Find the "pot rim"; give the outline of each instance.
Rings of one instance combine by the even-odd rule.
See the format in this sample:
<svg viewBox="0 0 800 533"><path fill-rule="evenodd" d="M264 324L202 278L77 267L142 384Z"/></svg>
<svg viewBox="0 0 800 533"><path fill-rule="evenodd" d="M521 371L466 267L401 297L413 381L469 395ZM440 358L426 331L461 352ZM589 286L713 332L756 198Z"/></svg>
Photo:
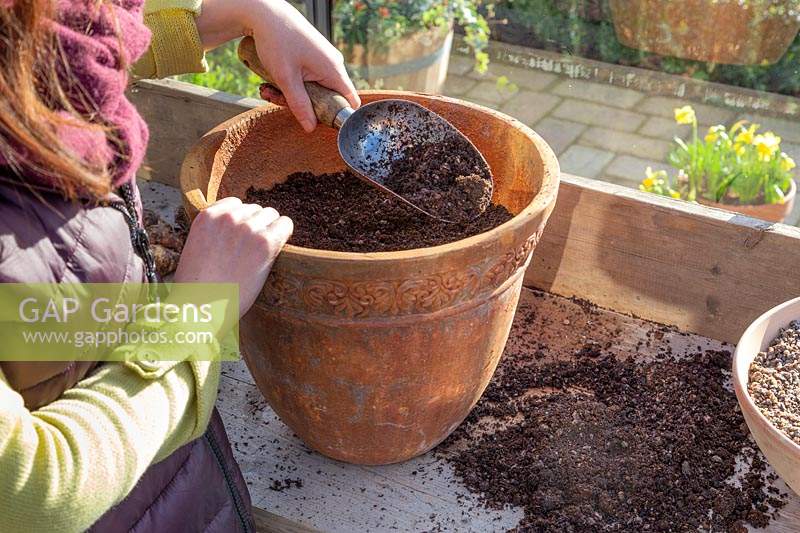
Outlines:
<svg viewBox="0 0 800 533"><path fill-rule="evenodd" d="M789 310L792 317L785 323L780 324L780 328L786 327L791 321L800 319L800 297L796 297L772 308L761 315L751 323L742 335L734 352L732 367L732 377L734 389L742 411L746 411L754 415L772 440L777 441L781 448L800 460L800 445L775 426L770 419L766 417L755 403L748 389L750 373L750 367L755 356L750 357L753 351L740 348L745 341L761 334L759 330L766 327L776 314ZM757 349L760 351L765 340L763 336ZM766 341L771 342L772 338Z"/></svg>
<svg viewBox="0 0 800 533"><path fill-rule="evenodd" d="M433 95L419 92L386 90L358 91L361 96L377 95L386 98L400 98L414 96L429 100L437 100L478 111L483 114L499 118L522 133L534 144L542 159L543 175L540 189L528 205L506 222L492 229L467 238L430 247L388 252L345 252L303 247L290 244L285 245L280 255L285 258L349 262L356 261L370 263L393 262L411 259L424 259L496 242L502 234L523 226L554 204L560 180L560 169L558 161L552 149L541 136L532 129L516 119L498 111L470 102L441 95ZM231 123L239 123L249 115L258 113L264 106L244 112L216 127L206 134L230 128ZM196 196L188 197L184 188L184 200L190 202L194 208L200 210L203 206L199 205ZM273 112L291 113L285 107ZM202 191L204 197L208 190Z"/></svg>

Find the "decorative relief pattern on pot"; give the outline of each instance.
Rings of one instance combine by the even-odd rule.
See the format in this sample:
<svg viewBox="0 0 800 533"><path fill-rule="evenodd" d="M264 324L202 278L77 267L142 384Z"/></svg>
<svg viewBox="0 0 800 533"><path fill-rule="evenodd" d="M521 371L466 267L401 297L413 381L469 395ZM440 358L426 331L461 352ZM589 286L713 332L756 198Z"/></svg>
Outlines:
<svg viewBox="0 0 800 533"><path fill-rule="evenodd" d="M488 269L482 280L483 286L494 288L501 284L510 277L518 269L524 265L531 253L538 243L541 234L541 230L533 235L521 245L515 249L508 252Z"/></svg>
<svg viewBox="0 0 800 533"><path fill-rule="evenodd" d="M269 277L262 293L262 301L268 305L298 310L308 313L350 318L409 315L431 313L474 298L482 293L488 293L501 285L526 264L541 235L540 229L521 245L505 254L501 258L466 267L462 270L437 273L424 277L409 279L359 281L350 283L319 278L314 278L283 272L273 272Z"/></svg>

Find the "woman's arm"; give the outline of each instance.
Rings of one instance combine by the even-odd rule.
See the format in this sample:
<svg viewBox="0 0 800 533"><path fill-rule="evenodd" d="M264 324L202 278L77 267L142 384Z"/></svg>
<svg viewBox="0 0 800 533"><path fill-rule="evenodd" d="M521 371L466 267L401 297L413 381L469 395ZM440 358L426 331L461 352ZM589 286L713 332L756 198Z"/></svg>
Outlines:
<svg viewBox="0 0 800 533"><path fill-rule="evenodd" d="M127 364L108 364L64 394L60 399L34 412L26 410L21 396L9 387L0 372L0 531L83 531L126 495L150 465L163 459L178 447L202 434L213 407L219 376L219 364L210 362L180 363L156 378Z"/></svg>
<svg viewBox="0 0 800 533"><path fill-rule="evenodd" d="M251 35L255 40L260 60L283 93L284 100L306 132L315 129L317 121L303 83L313 81L331 89L344 96L353 108L360 106L360 99L345 69L342 54L330 43L293 7L284 0L204 0L201 13L197 18L197 25L201 39L208 49L240 35Z"/></svg>
<svg viewBox="0 0 800 533"><path fill-rule="evenodd" d="M214 352L199 355L197 349L217 350L216 345L192 345L196 357L190 362L149 363L136 355L139 348L147 352L147 346L125 345L115 348L126 352L114 360L141 361L106 365L47 406L32 412L25 408L22 397L9 387L0 370L0 532L33 531L83 531L126 496L148 467L204 432L215 401L219 378L219 362L212 362ZM239 317L251 307L264 284L274 260L292 232L292 221L273 210L226 197L196 215L175 276L175 282L236 283L239 287ZM153 325L133 323L127 327L151 330Z"/></svg>
<svg viewBox="0 0 800 533"><path fill-rule="evenodd" d="M204 72L207 68L204 57L205 50L194 19L201 14L202 0L145 0L144 21L152 33L150 47L133 66L133 75L138 78L161 78L178 74L196 72Z"/></svg>
<svg viewBox="0 0 800 533"><path fill-rule="evenodd" d="M331 44L293 7L284 0L146 0L145 21L154 34L151 47L135 67L135 74L140 77L162 77L185 72L202 72L205 68L203 52L233 39L246 35L253 36L262 62L283 94L284 101L306 131L312 131L317 122L303 82L314 81L344 95L354 109L360 105L360 99L345 69L342 54Z"/></svg>

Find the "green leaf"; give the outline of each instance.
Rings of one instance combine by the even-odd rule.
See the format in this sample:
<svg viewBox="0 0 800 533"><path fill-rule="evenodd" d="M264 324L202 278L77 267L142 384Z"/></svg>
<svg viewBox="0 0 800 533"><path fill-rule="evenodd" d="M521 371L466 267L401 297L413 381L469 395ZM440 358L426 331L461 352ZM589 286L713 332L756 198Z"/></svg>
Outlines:
<svg viewBox="0 0 800 533"><path fill-rule="evenodd" d="M739 176L738 174L731 174L722 181L717 188L715 192L715 202L721 202L730 187Z"/></svg>

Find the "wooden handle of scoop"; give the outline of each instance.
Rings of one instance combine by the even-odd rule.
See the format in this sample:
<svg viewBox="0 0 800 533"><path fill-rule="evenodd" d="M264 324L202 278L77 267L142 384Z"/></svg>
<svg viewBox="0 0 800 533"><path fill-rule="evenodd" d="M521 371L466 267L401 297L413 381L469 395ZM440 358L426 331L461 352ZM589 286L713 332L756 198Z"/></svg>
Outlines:
<svg viewBox="0 0 800 533"><path fill-rule="evenodd" d="M305 88L310 98L317 119L322 123L328 126L333 126L336 117L342 109L349 108L350 104L343 96L315 82L304 82ZM238 48L238 55L241 62L252 71L271 85L275 85L271 77L261 62L258 56L254 39L248 36L242 39Z"/></svg>

